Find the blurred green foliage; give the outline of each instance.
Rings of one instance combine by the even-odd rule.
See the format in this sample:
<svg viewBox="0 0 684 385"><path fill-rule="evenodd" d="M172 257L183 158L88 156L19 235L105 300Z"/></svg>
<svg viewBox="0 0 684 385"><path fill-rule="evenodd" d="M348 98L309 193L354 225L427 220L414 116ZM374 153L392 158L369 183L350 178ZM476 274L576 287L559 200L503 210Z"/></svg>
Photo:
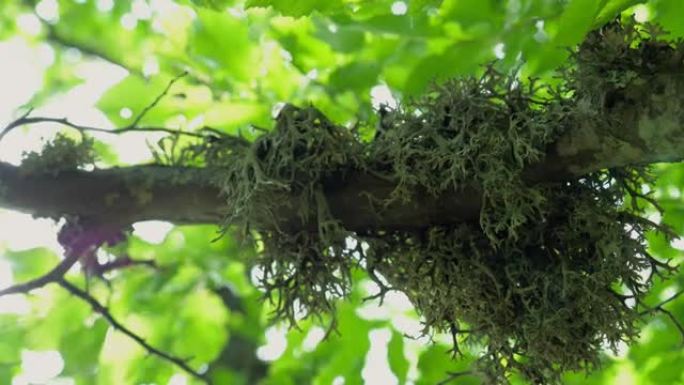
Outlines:
<svg viewBox="0 0 684 385"><path fill-rule="evenodd" d="M44 88L33 96L32 104L39 105L82 83L78 64L104 61L127 69L127 76L100 98L96 105L115 125L124 126L132 120L121 111L141 112L180 71L190 72L141 123L192 129L205 124L229 132L250 135L247 125L271 126L271 109L280 103L313 104L338 123L375 120L370 92L385 84L399 101L419 94L432 82L483 71L483 64L497 58L503 70L516 69L552 82L553 71L567 59L569 48L581 42L588 31L622 14L660 23L673 39L684 38L684 17L679 0L443 0L311 0L293 1L271 0L114 1L76 0L24 1L0 0L0 40L19 38L54 51L53 65L44 72ZM380 315L367 315L377 304L363 302L368 281L361 274L350 300L339 306L336 330L312 348L308 337L330 320L303 320L297 329L286 330L284 351L264 362L254 357L258 348L268 344L274 330L269 321L270 304L260 301L261 295L250 279L255 251L239 234L227 233L218 240L215 226L174 227L161 244L152 244L133 236L124 251L132 257L156 259L159 268L136 267L110 275L111 288L99 281L90 282L91 293L108 304L114 315L157 347L189 359L193 367L207 367L218 384L360 384L370 347L369 332L388 329L387 364L399 384L431 385L469 367L469 358L452 361L448 353L450 340L436 335L434 344L402 337L420 320L412 310L388 303ZM58 350L66 363L60 376L72 378L76 384L167 384L179 369L152 357L113 330L87 306L53 285L27 298L30 310L23 314L0 314L0 383L8 385L21 370L22 350ZM591 375L567 374L566 384L684 384L684 352L679 331L664 314L656 314L643 327L640 342L616 357L607 353L603 369ZM666 213L661 220L684 236L684 164L657 165L655 192ZM1 259L10 263L16 282L48 272L59 258L46 249L13 250L2 248ZM654 256L682 261L684 253L660 237L651 236L648 243ZM655 285L649 303L655 304L684 287L684 273L675 279ZM103 165L118 165L116 154L105 142L94 143ZM666 305L675 317L684 321L684 296ZM455 384L478 384L477 378L465 376L454 379ZM54 5L57 17L47 18L41 10ZM38 31L26 27L30 20L41 24ZM466 357L472 357L478 346L466 347ZM82 281L80 273L69 278Z"/></svg>

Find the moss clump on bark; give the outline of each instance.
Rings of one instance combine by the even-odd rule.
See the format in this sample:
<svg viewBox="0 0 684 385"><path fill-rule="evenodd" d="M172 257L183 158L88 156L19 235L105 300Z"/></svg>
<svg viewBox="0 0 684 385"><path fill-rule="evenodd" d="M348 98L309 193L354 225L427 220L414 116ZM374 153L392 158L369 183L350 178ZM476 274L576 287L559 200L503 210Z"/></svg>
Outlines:
<svg viewBox="0 0 684 385"><path fill-rule="evenodd" d="M87 136L83 135L80 141L76 141L70 137L60 133L44 145L40 152L28 152L23 155L22 164L22 171L29 173L51 173L55 175L63 171L74 170L87 165L93 165L96 159L93 139Z"/></svg>

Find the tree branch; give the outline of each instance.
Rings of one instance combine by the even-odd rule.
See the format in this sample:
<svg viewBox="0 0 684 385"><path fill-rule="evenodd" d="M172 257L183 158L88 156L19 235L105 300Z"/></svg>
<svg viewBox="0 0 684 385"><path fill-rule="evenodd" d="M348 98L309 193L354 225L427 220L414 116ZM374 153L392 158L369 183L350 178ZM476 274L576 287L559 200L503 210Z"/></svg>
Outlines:
<svg viewBox="0 0 684 385"><path fill-rule="evenodd" d="M145 349L149 353L169 362L183 370L194 377L199 379L209 385L211 384L210 380L203 374L190 367L185 360L171 355L152 346L141 337L133 332L115 319L108 309L97 301L96 299L86 292L75 286L64 279L60 278L57 283L73 295L88 303L94 311L104 317L113 328L129 337Z"/></svg>
<svg viewBox="0 0 684 385"><path fill-rule="evenodd" d="M211 181L211 177L221 170L193 168L153 166L136 166L103 170L62 172L56 176L48 174L26 174L21 168L0 162L0 206L40 216L57 217L72 215L102 218L111 223L129 224L138 221L155 219L183 223L220 223L231 208ZM678 162L684 159L684 110L681 99L673 96L684 94L684 69L680 63L668 71L660 71L621 89L613 90L602 106L592 106L594 114L600 114L603 121L616 122L610 128L587 117L567 124L576 124L547 149L547 156L543 161L527 168L522 176L529 183L557 182L602 169L665 162ZM476 219L480 213L481 195L477 186L468 186L436 196L417 190L410 202L396 202L379 211L371 197L382 200L389 197L395 187L392 182L368 172L352 171L341 177L334 177L322 182L331 213L349 230L361 232L374 229L395 230L409 230ZM264 198L281 204L274 213L280 220L279 227L283 229L300 229L298 200L286 193L278 193Z"/></svg>
<svg viewBox="0 0 684 385"><path fill-rule="evenodd" d="M35 117L29 117L33 109L27 110L24 114L17 119L9 123L0 133L0 141L13 130L18 127L42 123L55 123L69 127L82 133L87 131L104 133L109 134L120 134L133 131L140 132L160 132L172 135L183 135L201 138L205 136L203 133L189 132L161 127L139 127L138 125L148 112L152 109L167 95L174 83L187 75L187 72L183 72L171 79L163 91L148 105L139 113L129 125L123 127L111 129L76 124L65 118Z"/></svg>
<svg viewBox="0 0 684 385"><path fill-rule="evenodd" d="M75 254L70 254L64 259L54 268L46 274L33 280L15 285L2 290L0 290L0 297L13 294L26 294L34 290L42 287L50 283L55 282L63 278L68 271L79 259L79 255Z"/></svg>

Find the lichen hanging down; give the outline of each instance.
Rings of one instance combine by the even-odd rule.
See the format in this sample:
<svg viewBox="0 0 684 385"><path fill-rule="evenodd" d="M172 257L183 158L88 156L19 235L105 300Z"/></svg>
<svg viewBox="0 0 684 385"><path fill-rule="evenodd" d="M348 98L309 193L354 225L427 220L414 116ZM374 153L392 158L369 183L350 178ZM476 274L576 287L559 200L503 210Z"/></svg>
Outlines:
<svg viewBox="0 0 684 385"><path fill-rule="evenodd" d="M257 238L265 249L256 262L262 272L261 283L269 298L276 303L276 318L287 319L294 323L299 307L312 314L332 313L335 299L347 296L351 283L350 273L359 261L350 257L352 252L345 247L345 239L352 236L330 215L321 182L334 176L342 177L347 170L364 168L363 146L348 129L331 123L319 110L311 107L301 109L290 105L285 105L278 115L275 130L261 136L250 146L235 146L232 142L230 155L209 161L209 165L222 167L227 170L218 180L231 208L227 218L227 225L239 222L248 227L253 223L271 223L270 230L260 231ZM298 217L285 224L279 218L278 213L284 204L271 198L283 193L292 198Z"/></svg>
<svg viewBox="0 0 684 385"><path fill-rule="evenodd" d="M335 300L350 292L352 269L363 266L384 291L389 288L406 293L424 320L427 330L452 332L457 353L459 342L475 344L483 350L476 369L488 384L502 384L515 371L536 384L558 384L562 371L595 368L605 346L615 349L618 343L636 338L638 311L627 299L640 304L652 281L639 277L643 270L665 275L672 268L653 258L646 250L644 236L650 230L667 230L641 217L647 197L641 193L642 184L650 182L644 170L633 168L605 170L562 182L528 186L523 177L525 168L543 159L547 146L568 130L589 125L607 131L619 123L604 117L607 93L641 80L651 66L647 58L620 58L630 64L631 78L600 76L607 51L643 57L649 44L674 52L657 41L616 24L601 33L611 39L591 39L564 74L568 79L558 88L544 87L490 70L478 79L454 80L433 88L425 97L390 112L383 131L371 142L360 141L349 129L334 124L313 107L299 108L287 105L279 114L275 128L252 143L226 138L200 146L208 166L220 168L218 182L229 204L227 224L259 225L255 237L262 251L256 263L266 295L275 303L276 317L296 322L295 314L333 314ZM323 188L326 181L352 173L366 172L396 182L396 188L388 200L377 200L378 216L389 203L412 200L417 189L439 196L468 187L480 189L484 200L478 221L437 225L405 232L380 228L352 234L330 214ZM284 223L278 215L284 203L272 200L276 194L289 194L299 218Z"/></svg>

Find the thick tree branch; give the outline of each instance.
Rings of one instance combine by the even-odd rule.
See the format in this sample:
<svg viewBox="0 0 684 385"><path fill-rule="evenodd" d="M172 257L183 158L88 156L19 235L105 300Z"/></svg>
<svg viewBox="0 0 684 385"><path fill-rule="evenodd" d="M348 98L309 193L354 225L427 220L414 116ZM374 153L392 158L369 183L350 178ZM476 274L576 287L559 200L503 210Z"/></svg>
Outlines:
<svg viewBox="0 0 684 385"><path fill-rule="evenodd" d="M66 214L105 219L110 223L127 224L138 221L155 219L183 223L220 223L230 208L210 181L216 170L157 166L140 166L90 171L62 172L58 175L44 174L27 174L19 167L0 162L0 206L40 216L59 217ZM584 119L548 148L546 160L527 168L523 176L530 184L558 181L606 168L662 162L677 162L684 159L684 109L681 99L672 96L684 94L684 76L678 67L669 73L656 73L644 81L613 92L602 106L593 108L614 125L608 126ZM481 198L476 185L434 197L418 190L410 202L393 204L381 211L369 196L380 199L388 198L394 187L393 183L369 173L357 172L325 181L324 186L332 214L350 230L361 231L372 229L409 229L476 219L480 210ZM268 196L269 200L283 203L275 213L284 228L299 228L297 202L285 192L276 196Z"/></svg>

